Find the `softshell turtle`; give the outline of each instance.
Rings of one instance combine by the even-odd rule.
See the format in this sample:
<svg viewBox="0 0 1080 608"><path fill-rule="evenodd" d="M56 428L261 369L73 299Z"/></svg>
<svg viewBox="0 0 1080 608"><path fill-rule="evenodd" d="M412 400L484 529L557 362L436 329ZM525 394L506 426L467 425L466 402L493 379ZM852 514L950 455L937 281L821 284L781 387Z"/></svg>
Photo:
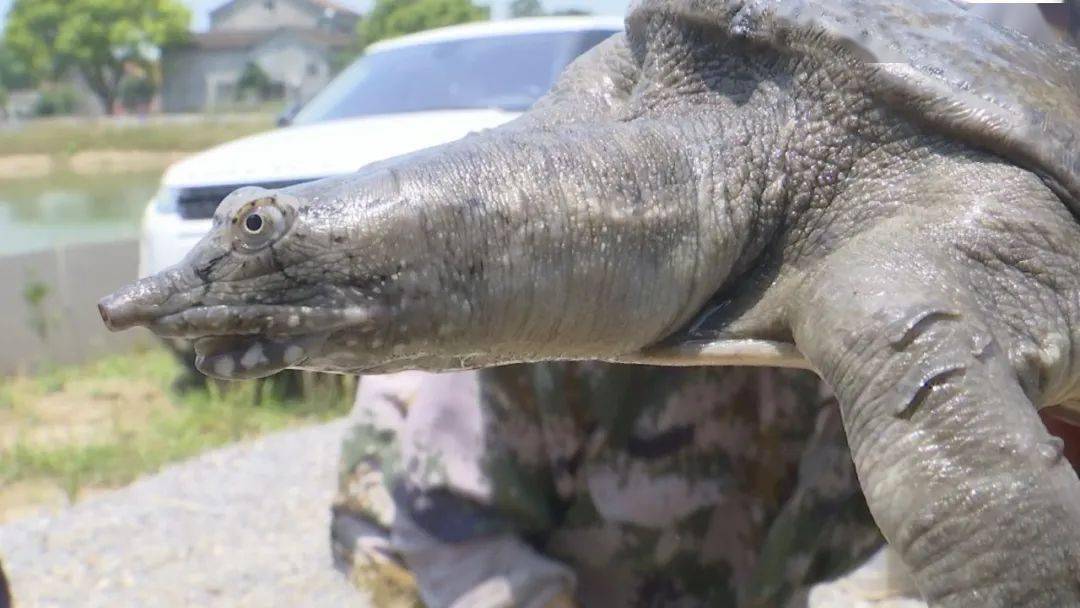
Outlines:
<svg viewBox="0 0 1080 608"><path fill-rule="evenodd" d="M1074 49L1045 47L984 22L953 1L641 0L630 10L626 34L603 44L570 67L552 93L519 120L451 144L369 166L354 175L274 191L245 187L222 201L211 232L179 266L106 297L100 311L111 329L145 325L161 335L197 338L201 370L226 378L264 375L286 367L366 373L411 368L440 370L555 359L808 366L818 371L837 393L860 480L876 520L932 606L1080 606L1080 482L1037 416L1037 408L1080 398L1080 146L1080 57Z"/></svg>

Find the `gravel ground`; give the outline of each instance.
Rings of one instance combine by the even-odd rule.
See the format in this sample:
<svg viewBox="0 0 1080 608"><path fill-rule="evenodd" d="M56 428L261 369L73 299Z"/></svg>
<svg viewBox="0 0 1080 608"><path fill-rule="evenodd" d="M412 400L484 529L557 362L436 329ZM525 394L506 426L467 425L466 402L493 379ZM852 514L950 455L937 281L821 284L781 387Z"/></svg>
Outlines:
<svg viewBox="0 0 1080 608"><path fill-rule="evenodd" d="M0 527L0 557L11 580L17 607L86 606L233 606L256 607L343 606L368 607L368 603L333 569L328 546L328 508L336 483L337 458L346 420L277 434L246 444L229 447L171 467L120 490L100 495L54 515L21 520Z"/></svg>
<svg viewBox="0 0 1080 608"><path fill-rule="evenodd" d="M13 586L17 607L145 607L201 606L214 607L343 607L372 608L332 566L328 546L328 508L335 486L339 445L348 421L276 434L247 444L226 448L169 468L117 491L97 496L53 516L25 519L0 527L0 556ZM923 602L893 598L907 585L906 577L898 575L884 552L848 578L816 589L810 603L815 608L926 608Z"/></svg>

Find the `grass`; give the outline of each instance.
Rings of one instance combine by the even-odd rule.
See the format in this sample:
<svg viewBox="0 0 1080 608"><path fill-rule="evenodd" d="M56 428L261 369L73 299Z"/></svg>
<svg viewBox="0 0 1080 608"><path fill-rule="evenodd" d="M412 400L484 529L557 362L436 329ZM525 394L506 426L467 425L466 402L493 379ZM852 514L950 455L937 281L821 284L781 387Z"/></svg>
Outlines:
<svg viewBox="0 0 1080 608"><path fill-rule="evenodd" d="M22 154L46 154L56 156L68 156L88 150L126 150L176 152L193 152L246 135L269 129L273 126L274 116L271 112L251 115L208 115L200 117L152 117L147 119L115 120L44 119L28 121L17 126L0 129L0 156Z"/></svg>
<svg viewBox="0 0 1080 608"><path fill-rule="evenodd" d="M72 502L89 490L121 486L171 463L228 443L301 424L323 421L346 414L351 404L351 378L305 375L305 398L282 398L269 379L260 394L257 382L211 384L208 389L175 395L169 387L179 367L163 348L132 355L109 357L87 365L60 367L37 375L0 379L0 488L55 486ZM6 501L25 508L26 496L17 496ZM4 519L5 500L0 490L0 520Z"/></svg>

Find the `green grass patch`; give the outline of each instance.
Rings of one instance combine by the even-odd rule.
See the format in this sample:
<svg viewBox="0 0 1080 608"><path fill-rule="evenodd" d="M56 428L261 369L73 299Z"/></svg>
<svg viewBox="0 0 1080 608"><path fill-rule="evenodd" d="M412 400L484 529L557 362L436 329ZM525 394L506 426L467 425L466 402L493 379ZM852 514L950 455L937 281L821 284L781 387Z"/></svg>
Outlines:
<svg viewBox="0 0 1080 608"><path fill-rule="evenodd" d="M44 119L31 121L0 130L0 155L29 154L70 155L81 151L109 149L114 150L175 151L196 151L240 137L272 128L274 120L273 113L252 115L207 115L203 117L161 118L154 117L143 120L120 121L109 120Z"/></svg>
<svg viewBox="0 0 1080 608"><path fill-rule="evenodd" d="M0 447L0 487L12 482L45 480L55 483L73 500L87 487L117 487L174 462L225 444L306 423L325 421L348 413L356 383L350 378L310 374L294 377L292 395L286 395L284 376L258 382L211 383L207 389L175 395L168 388L180 368L164 349L131 355L108 357L88 365L56 367L31 377L0 379L0 431L6 424L13 439ZM71 408L66 418L81 431L65 442L63 431L66 410L56 408ZM97 408L88 412L77 408Z"/></svg>

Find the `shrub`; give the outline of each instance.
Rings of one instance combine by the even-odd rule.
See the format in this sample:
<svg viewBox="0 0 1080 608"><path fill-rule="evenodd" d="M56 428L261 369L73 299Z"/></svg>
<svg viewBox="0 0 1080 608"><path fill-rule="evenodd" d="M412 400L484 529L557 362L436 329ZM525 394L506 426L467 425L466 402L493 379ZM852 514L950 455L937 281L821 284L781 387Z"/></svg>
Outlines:
<svg viewBox="0 0 1080 608"><path fill-rule="evenodd" d="M74 113L78 105L78 95L71 85L59 85L44 88L40 91L40 95L34 107L34 115L39 116L46 116L69 115Z"/></svg>
<svg viewBox="0 0 1080 608"><path fill-rule="evenodd" d="M156 91L156 86L150 78L143 76L127 76L120 82L119 93L119 98L122 105L127 111L136 111L144 108L151 102Z"/></svg>

